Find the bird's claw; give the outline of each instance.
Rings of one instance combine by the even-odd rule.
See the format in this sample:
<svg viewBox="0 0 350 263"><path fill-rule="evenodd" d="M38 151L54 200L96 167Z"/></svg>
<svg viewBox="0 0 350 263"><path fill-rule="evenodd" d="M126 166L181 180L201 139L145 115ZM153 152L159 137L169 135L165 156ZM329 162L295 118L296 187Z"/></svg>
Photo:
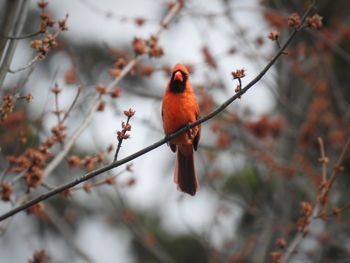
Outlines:
<svg viewBox="0 0 350 263"><path fill-rule="evenodd" d="M188 129L187 133L190 139L192 140L194 136L193 137L194 133L193 135L193 130L190 126L190 123L187 123L186 126L187 130Z"/></svg>

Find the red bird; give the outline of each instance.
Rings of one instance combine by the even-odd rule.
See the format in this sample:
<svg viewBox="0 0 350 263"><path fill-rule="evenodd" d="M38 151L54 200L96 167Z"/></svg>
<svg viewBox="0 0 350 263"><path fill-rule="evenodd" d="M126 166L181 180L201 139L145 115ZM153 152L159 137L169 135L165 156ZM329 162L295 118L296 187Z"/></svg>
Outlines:
<svg viewBox="0 0 350 263"><path fill-rule="evenodd" d="M162 109L162 114L163 126L165 134L169 135L184 127L189 123L196 121L199 117L199 107L189 79L189 71L184 65L178 64L173 68L171 77L169 81L163 98ZM180 190L193 196L196 192L198 188L198 181L195 173L193 148L196 151L199 143L201 129L199 125L194 127L189 131L171 140L169 144L172 151L177 153L174 180Z"/></svg>

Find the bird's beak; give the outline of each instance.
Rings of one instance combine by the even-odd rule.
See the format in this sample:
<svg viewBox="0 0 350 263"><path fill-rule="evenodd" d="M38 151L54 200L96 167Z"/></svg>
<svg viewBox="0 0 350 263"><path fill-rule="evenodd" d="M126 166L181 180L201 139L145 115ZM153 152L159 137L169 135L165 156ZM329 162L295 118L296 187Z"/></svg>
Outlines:
<svg viewBox="0 0 350 263"><path fill-rule="evenodd" d="M175 71L174 80L181 81L182 82L183 81L183 77L181 72L179 71L177 71L176 73Z"/></svg>

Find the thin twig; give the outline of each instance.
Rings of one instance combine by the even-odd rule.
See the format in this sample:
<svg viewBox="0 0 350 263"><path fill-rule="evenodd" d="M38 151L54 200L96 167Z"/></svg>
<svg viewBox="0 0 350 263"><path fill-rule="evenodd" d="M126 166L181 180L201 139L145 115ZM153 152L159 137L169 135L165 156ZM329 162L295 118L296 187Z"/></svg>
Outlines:
<svg viewBox="0 0 350 263"><path fill-rule="evenodd" d="M325 189L326 191L324 195L328 195L331 188L334 183L339 172L342 168L342 165L345 158L346 154L349 150L350 146L350 136L349 136L343 148L340 156L337 161L336 165L334 167L333 171L329 180L329 184L327 188Z"/></svg>
<svg viewBox="0 0 350 263"><path fill-rule="evenodd" d="M27 69L32 67L34 65L43 58L42 58L42 54L37 54L31 61L24 66L21 67L17 69L10 69L10 65L8 68L8 72L14 74ZM53 36L53 38L57 38L58 36L62 31L61 27L60 29L59 27Z"/></svg>
<svg viewBox="0 0 350 263"><path fill-rule="evenodd" d="M333 211L328 213L321 213L313 218L314 219L321 219L325 217L337 216L341 214L346 210L350 208L350 204L346 204L348 205L345 205L339 208L333 208Z"/></svg>
<svg viewBox="0 0 350 263"><path fill-rule="evenodd" d="M38 35L45 33L41 31L36 31L38 32L30 33L25 35L19 36L2 36L3 38L13 40L20 40L24 39L31 38Z"/></svg>
<svg viewBox="0 0 350 263"><path fill-rule="evenodd" d="M140 225L135 224L137 223L129 223L124 220L121 220L134 236L146 250L147 250L156 258L161 262L167 263L171 263L175 262L173 258L163 249L159 246L157 242L156 242L150 246L146 245L144 241L144 237L145 229ZM115 192L119 200L121 206L123 210L128 209L128 208L118 188L114 187ZM118 209L117 205L115 203L115 199L108 195L103 195L111 202L112 206L116 209Z"/></svg>
<svg viewBox="0 0 350 263"><path fill-rule="evenodd" d="M25 70L33 65L38 61L40 60L40 56L38 55L36 55L30 62L23 66L16 69L12 69L8 68L8 72L14 74L19 72Z"/></svg>
<svg viewBox="0 0 350 263"><path fill-rule="evenodd" d="M115 154L113 161L113 162L117 161L120 149L122 145L124 138L125 140L124 136L118 136L118 143ZM130 118L131 120L132 115L128 115L130 116L127 116L127 120L125 125L128 126L129 126ZM126 133L125 134L126 136Z"/></svg>
<svg viewBox="0 0 350 263"><path fill-rule="evenodd" d="M98 4L98 2L84 0L80 0L81 3L90 11L97 15L99 15L107 19L112 19L116 20L120 22L131 22L135 23L135 20L139 18L138 16L124 16L126 15L116 13L109 9L104 9L100 7L102 6ZM156 18L152 17L145 18L143 17L147 23L151 22L153 23L157 23L158 21Z"/></svg>
<svg viewBox="0 0 350 263"><path fill-rule="evenodd" d="M324 143L322 138L320 137L319 136L318 140L320 148L321 157L320 157L319 161L322 165L322 184L326 183L327 179L327 167L328 159L325 154Z"/></svg>
<svg viewBox="0 0 350 263"><path fill-rule="evenodd" d="M295 28L285 43L256 77L237 93L224 102L223 104L209 114L189 124L166 137L122 159L83 175L70 182L66 183L36 197L29 201L14 208L0 216L0 221L12 216L17 213L28 208L29 207L53 196L92 178L100 174L122 165L157 148L198 125L209 120L221 112L226 108L234 101L245 93L261 79L275 63L297 34L300 28ZM67 148L68 142L65 149L59 154L64 159L65 152ZM305 16L313 9L310 7ZM89 114L87 119L92 118L92 114ZM57 166L52 166L50 172ZM72 140L68 143L73 144L74 140ZM61 159L56 157L56 158L59 163ZM46 175L49 168L49 167L45 171ZM88 122L86 118L85 123ZM79 129L83 129L81 126Z"/></svg>
<svg viewBox="0 0 350 263"><path fill-rule="evenodd" d="M350 147L350 136L349 136L336 163L334 167L333 172L330 178L323 187L321 192L309 218L309 222L308 226L310 226L314 219L318 218L320 211L324 205L325 203L324 202L326 199L336 178L340 168L345 158L346 154ZM284 253L282 258L280 262L283 263L287 262L300 243L303 239L305 235L305 233L301 231L299 231L294 237L289 245L286 249L286 252Z"/></svg>
<svg viewBox="0 0 350 263"><path fill-rule="evenodd" d="M63 119L62 118L61 123L65 123L64 122L67 118L75 105L78 99L78 98L80 94L81 89L80 85L77 89L77 91L76 95L71 104L69 108L64 114Z"/></svg>
<svg viewBox="0 0 350 263"><path fill-rule="evenodd" d="M178 0L169 11L167 14L160 23L160 26L158 30L154 35L157 39L161 33L164 29L166 29L169 24L174 18L179 11L180 11L183 6L183 2L180 0Z"/></svg>
<svg viewBox="0 0 350 263"><path fill-rule="evenodd" d="M71 137L69 141L66 142L63 148L47 166L44 171L44 177L46 177L50 174L51 174L54 169L59 165L79 137L81 133L85 130L91 121L93 117L93 113L95 113L96 112L99 105L99 103L95 103L91 109L81 125L74 133Z"/></svg>
<svg viewBox="0 0 350 263"><path fill-rule="evenodd" d="M68 244L70 248L71 248L85 261L83 262L92 263L94 262L87 253L84 252L78 245L74 239L74 237L72 234L72 230L69 224L64 220L62 218L55 210L54 208L50 206L46 206L45 211L48 217L50 222L54 225L61 234Z"/></svg>
<svg viewBox="0 0 350 263"><path fill-rule="evenodd" d="M101 180L91 183L91 188L95 188L108 184L106 181L107 178L109 177L112 181L113 180L122 174L123 174L129 170L126 167L125 169L121 171L116 174L112 175L114 174L107 173L109 174L108 177L103 178ZM85 186L78 186L73 188L74 191L81 190L85 190L84 187Z"/></svg>
<svg viewBox="0 0 350 263"><path fill-rule="evenodd" d="M56 92L54 93L55 97L55 113L57 118L58 124L59 125L61 123L60 112L59 108L58 95L60 93ZM55 85L57 88L57 83Z"/></svg>

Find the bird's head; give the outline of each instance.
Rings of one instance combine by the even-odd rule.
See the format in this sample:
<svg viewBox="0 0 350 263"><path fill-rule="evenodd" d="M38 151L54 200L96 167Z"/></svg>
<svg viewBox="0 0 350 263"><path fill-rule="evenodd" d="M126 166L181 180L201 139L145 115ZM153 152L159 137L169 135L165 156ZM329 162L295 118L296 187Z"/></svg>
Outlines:
<svg viewBox="0 0 350 263"><path fill-rule="evenodd" d="M189 76L189 72L187 68L184 65L180 64L176 64L173 69L172 72L172 74L170 82L170 91L176 93L180 93L184 91L185 90L187 81Z"/></svg>

